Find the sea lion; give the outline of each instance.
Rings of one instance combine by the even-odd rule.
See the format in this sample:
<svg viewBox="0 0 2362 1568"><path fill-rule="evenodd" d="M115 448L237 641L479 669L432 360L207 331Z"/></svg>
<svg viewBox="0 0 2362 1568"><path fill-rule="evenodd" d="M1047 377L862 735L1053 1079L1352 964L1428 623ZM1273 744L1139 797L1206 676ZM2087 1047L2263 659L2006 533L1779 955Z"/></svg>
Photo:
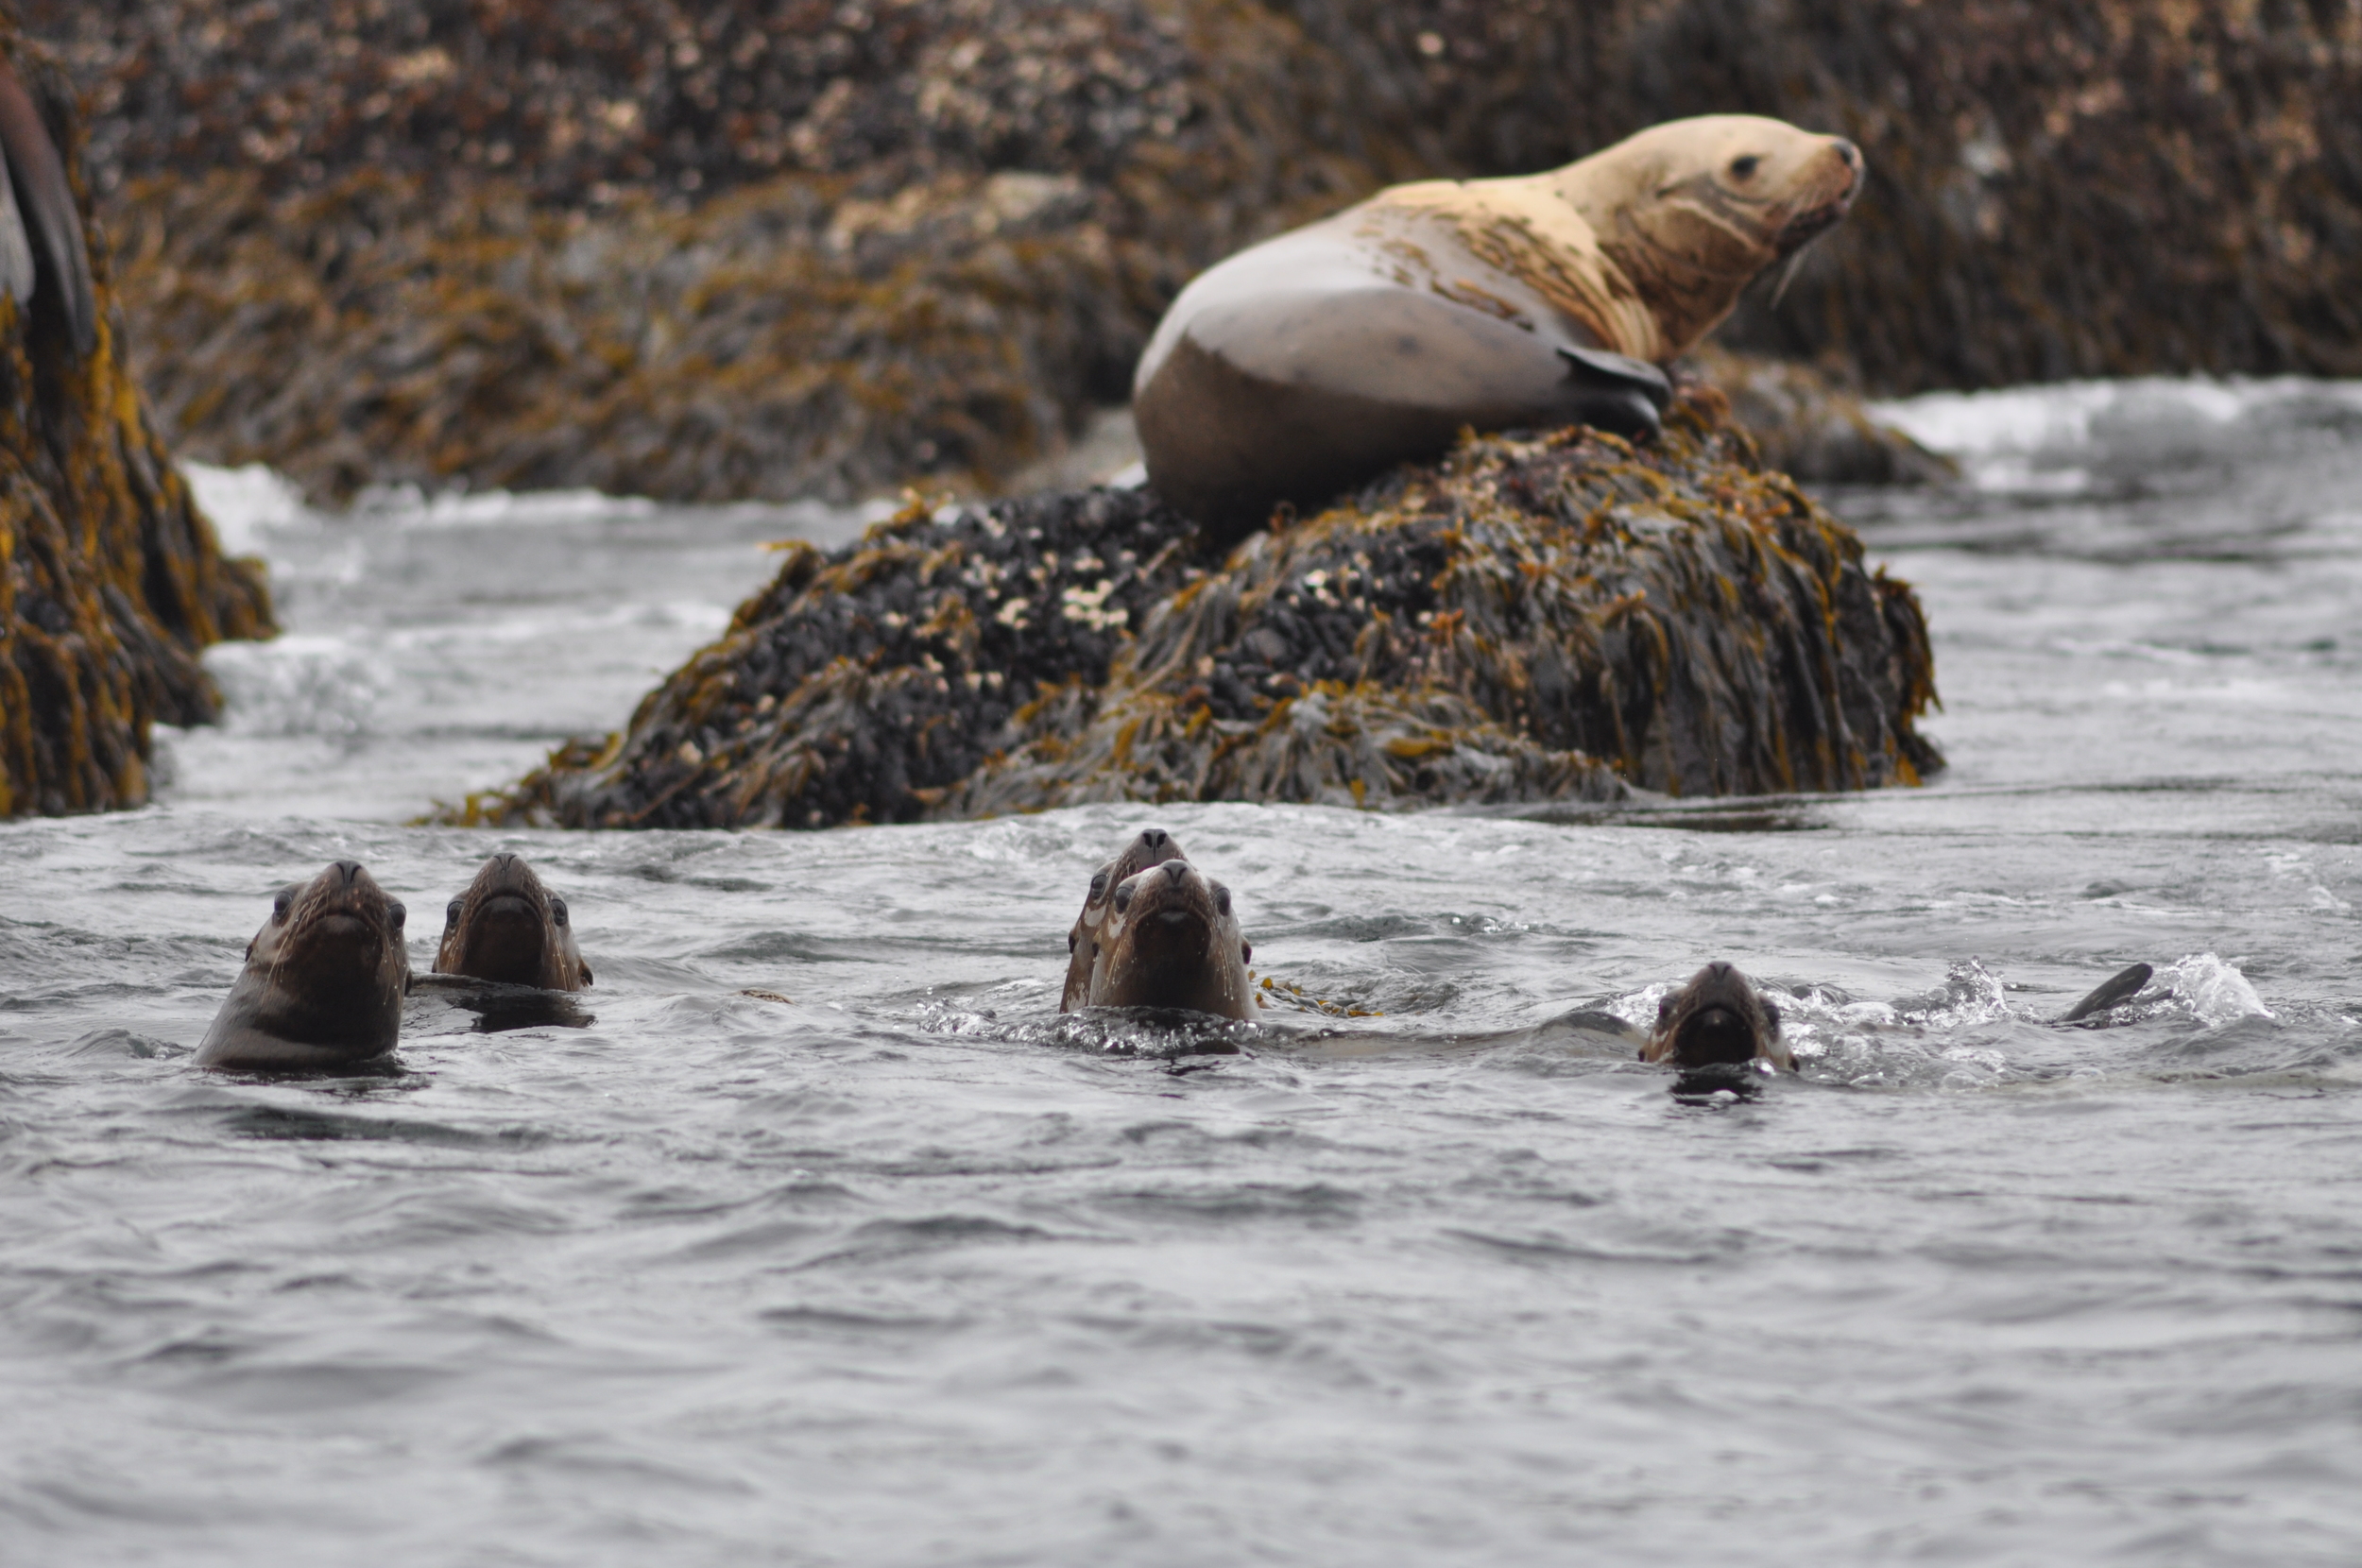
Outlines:
<svg viewBox="0 0 2362 1568"><path fill-rule="evenodd" d="M1585 422L1630 436L1652 433L1671 392L1661 368L1726 317L1749 281L1842 219L1861 184L1864 161L1852 143L1762 117L1724 114L1662 124L1566 167L1531 177L1406 184L1228 258L1188 284L1163 317L1135 374L1134 410L1152 488L1225 545L1266 524L1276 503L1316 504L1397 463L1441 455L1464 426L1482 431Z"/></svg>
<svg viewBox="0 0 2362 1568"><path fill-rule="evenodd" d="M565 900L550 893L521 856L504 851L488 859L465 892L451 901L433 972L558 991L573 991L591 986L594 975L580 955Z"/></svg>
<svg viewBox="0 0 2362 1568"><path fill-rule="evenodd" d="M1094 1007L1145 1007L1188 1009L1235 1019L1251 1017L1251 993L1247 966L1253 949L1241 939L1229 891L1183 860L1172 858L1138 871L1114 887L1098 938L1087 999Z"/></svg>
<svg viewBox="0 0 2362 1568"><path fill-rule="evenodd" d="M1107 909L1107 901L1117 886L1141 870L1168 861L1187 858L1175 840L1162 828L1150 827L1138 834L1092 877L1083 908L1070 932L1070 965L1062 994L1060 1012L1073 1012L1087 1004L1091 971L1098 950L1095 939Z"/></svg>
<svg viewBox="0 0 2362 1568"><path fill-rule="evenodd" d="M2097 1019L2131 1000L2145 988L2154 974L2153 966L2146 963L2136 963L2120 971L2083 997L2058 1021L2064 1023L2081 1023Z"/></svg>
<svg viewBox="0 0 2362 1568"><path fill-rule="evenodd" d="M93 281L79 212L61 159L35 104L9 63L0 60L0 290L23 306L34 302L46 283L77 356L88 356L96 345L96 312Z"/></svg>
<svg viewBox="0 0 2362 1568"><path fill-rule="evenodd" d="M1639 1056L1644 1062L1668 1062L1685 1072L1716 1067L1743 1067L1760 1059L1779 1069L1794 1071L1795 1062L1781 1038L1777 1007L1761 997L1744 974L1732 965L1720 961L1709 963L1661 1002L1654 1030Z"/></svg>
<svg viewBox="0 0 2362 1568"><path fill-rule="evenodd" d="M271 914L248 946L243 970L196 1053L196 1066L234 1070L320 1071L350 1067L391 1055L398 1043L409 964L402 933L406 912L358 863L339 861L306 882L290 883L277 895Z"/></svg>

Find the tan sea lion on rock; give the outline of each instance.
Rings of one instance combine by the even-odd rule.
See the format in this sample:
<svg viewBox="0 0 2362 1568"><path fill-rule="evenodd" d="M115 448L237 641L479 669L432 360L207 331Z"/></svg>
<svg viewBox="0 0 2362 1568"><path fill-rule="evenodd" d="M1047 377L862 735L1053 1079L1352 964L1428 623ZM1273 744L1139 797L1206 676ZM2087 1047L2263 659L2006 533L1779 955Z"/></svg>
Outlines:
<svg viewBox="0 0 2362 1568"><path fill-rule="evenodd" d="M1781 1070L1794 1071L1794 1059L1782 1040L1777 1008L1760 997L1746 976L1728 963L1709 963L1660 1003L1655 1028L1640 1053L1642 1061L1669 1064L1686 1072L1719 1067L1744 1067L1759 1059Z"/></svg>
<svg viewBox="0 0 2362 1568"><path fill-rule="evenodd" d="M488 859L465 892L451 901L433 972L558 991L573 991L591 986L594 975L580 955L566 901L550 893L521 856L504 851Z"/></svg>
<svg viewBox="0 0 2362 1568"><path fill-rule="evenodd" d="M1088 1004L1090 978L1099 948L1097 939L1107 913L1109 899L1117 887L1141 870L1165 861L1187 858L1175 840L1163 829L1151 827L1138 834L1092 877L1082 911L1070 933L1070 965L1062 994L1060 1012L1073 1012Z"/></svg>
<svg viewBox="0 0 2362 1568"><path fill-rule="evenodd" d="M1662 124L1566 167L1531 177L1398 185L1334 216L1235 254L1190 282L1165 315L1136 372L1134 408L1152 487L1225 543L1264 525L1278 503L1314 505L1397 463L1439 456L1465 426L1481 431L1586 423L1631 436L1653 431L1671 393L1660 366L1691 348L1730 313L1748 282L1844 217L1861 183L1863 161L1852 143L1758 116L1717 115Z"/></svg>
<svg viewBox="0 0 2362 1568"><path fill-rule="evenodd" d="M271 915L248 946L244 968L193 1059L197 1067L264 1071L324 1071L358 1065L389 1056L397 1047L409 966L402 932L406 912L357 863L339 861L307 882L291 883L278 894Z"/></svg>
<svg viewBox="0 0 2362 1568"><path fill-rule="evenodd" d="M1229 891L1184 861L1172 858L1136 873L1114 887L1100 932L1087 997L1088 1006L1188 1009L1234 1019L1251 1017L1252 1002L1247 964L1252 949L1241 938Z"/></svg>

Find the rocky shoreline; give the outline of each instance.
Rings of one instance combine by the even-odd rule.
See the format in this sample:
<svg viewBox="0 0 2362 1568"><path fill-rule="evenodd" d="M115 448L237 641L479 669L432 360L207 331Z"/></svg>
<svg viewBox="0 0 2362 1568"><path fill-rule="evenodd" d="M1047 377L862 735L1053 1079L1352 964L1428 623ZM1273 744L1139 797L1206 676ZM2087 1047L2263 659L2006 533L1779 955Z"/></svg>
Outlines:
<svg viewBox="0 0 2362 1568"><path fill-rule="evenodd" d="M1866 149L1873 185L1849 223L1810 255L1775 310L1765 288L1720 334L1728 348L1811 364L1869 393L2140 372L2358 373L2362 125L2333 106L2362 97L2362 16L2346 8L2090 0L2031 9L1991 0L1935 9L1903 0L1620 0L1603 7L1465 0L868 0L834 6L672 0L639 7L206 7L194 0L26 0L26 26L63 52L94 110L94 179L125 245L125 303L152 397L182 450L214 462L269 461L329 500L379 481L447 486L586 485L664 497L848 495L909 478L982 492L1061 450L1096 407L1121 401L1140 340L1183 280L1238 246L1410 177L1532 171L1683 113L1744 109L1849 135Z"/></svg>
<svg viewBox="0 0 2362 1568"><path fill-rule="evenodd" d="M145 805L150 794L151 725L201 724L218 716L221 696L197 658L216 639L271 635L271 604L259 563L226 559L147 413L132 375L104 235L90 222L72 87L55 63L0 25L0 59L23 85L60 159L79 209L94 317L86 348L58 304L74 292L46 252L29 299L0 298L0 818L118 809ZM34 199L21 174L12 204Z"/></svg>
<svg viewBox="0 0 2362 1568"><path fill-rule="evenodd" d="M1785 476L1764 471L1715 393L1678 401L1662 438L1642 450L1587 429L1472 439L1440 465L1403 467L1322 515L1255 535L1222 560L1207 557L1191 526L1145 490L1098 488L935 511L920 503L835 554L792 545L773 585L740 608L729 631L645 698L625 732L564 747L515 788L475 796L442 814L446 822L590 827L788 827L986 816L1090 801L1303 800L1371 809L1618 797L1631 786L1679 795L1844 790L1915 782L1943 764L1912 722L1935 701L1925 620L1908 586L1864 568L1859 541Z"/></svg>

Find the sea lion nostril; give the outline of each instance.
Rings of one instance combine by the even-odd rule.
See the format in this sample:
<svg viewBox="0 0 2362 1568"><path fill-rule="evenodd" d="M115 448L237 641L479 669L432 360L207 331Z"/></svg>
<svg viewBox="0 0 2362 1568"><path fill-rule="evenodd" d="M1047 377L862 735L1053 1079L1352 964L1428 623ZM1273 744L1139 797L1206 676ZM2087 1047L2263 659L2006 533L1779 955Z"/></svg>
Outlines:
<svg viewBox="0 0 2362 1568"><path fill-rule="evenodd" d="M1169 835L1164 829L1151 827L1143 830L1140 836L1142 843L1147 846L1153 848L1160 847L1169 841Z"/></svg>
<svg viewBox="0 0 2362 1568"><path fill-rule="evenodd" d="M1163 862L1161 868L1170 882L1177 885L1186 878L1189 869L1187 861L1177 861Z"/></svg>
<svg viewBox="0 0 2362 1568"><path fill-rule="evenodd" d="M350 886L364 868L357 862L347 861L334 861L334 869L339 873L342 883Z"/></svg>

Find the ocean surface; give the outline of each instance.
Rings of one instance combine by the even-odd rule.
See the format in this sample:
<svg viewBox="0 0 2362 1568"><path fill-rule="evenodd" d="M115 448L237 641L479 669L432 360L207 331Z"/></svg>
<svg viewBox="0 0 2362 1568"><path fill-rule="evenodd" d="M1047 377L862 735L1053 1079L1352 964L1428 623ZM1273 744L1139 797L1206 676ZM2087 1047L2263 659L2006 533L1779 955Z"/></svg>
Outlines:
<svg viewBox="0 0 2362 1568"><path fill-rule="evenodd" d="M683 510L585 496L373 497L349 517L312 516L261 470L197 476L232 541L270 558L287 635L208 656L231 701L220 728L164 734L162 804L132 814L0 827L0 1563L583 1564L2353 1564L2362 1548L2362 386L2147 382L1918 400L1887 412L1964 464L1955 489L1834 496L1932 621L1950 769L1918 791L1501 814L1095 808L991 823L793 834L501 834L404 826L432 805L512 777L565 735L606 730L768 575L767 539L851 537L862 516L814 507ZM407 901L421 971L447 900L493 849L521 850L569 902L596 979L588 1026L477 1033L464 1009L414 1004L396 1077L276 1082L197 1073L187 1064L278 884L351 857ZM1067 931L1093 867L1151 822L1232 887L1274 1007L1229 1037L1054 1014ZM1645 1020L1667 987L1714 957L1755 974L1784 1009L1803 1071L1751 1097L1675 1098L1667 1076L1552 1020L1589 1007ZM2105 1029L2054 1023L2082 992L2136 960L2159 974Z"/></svg>

